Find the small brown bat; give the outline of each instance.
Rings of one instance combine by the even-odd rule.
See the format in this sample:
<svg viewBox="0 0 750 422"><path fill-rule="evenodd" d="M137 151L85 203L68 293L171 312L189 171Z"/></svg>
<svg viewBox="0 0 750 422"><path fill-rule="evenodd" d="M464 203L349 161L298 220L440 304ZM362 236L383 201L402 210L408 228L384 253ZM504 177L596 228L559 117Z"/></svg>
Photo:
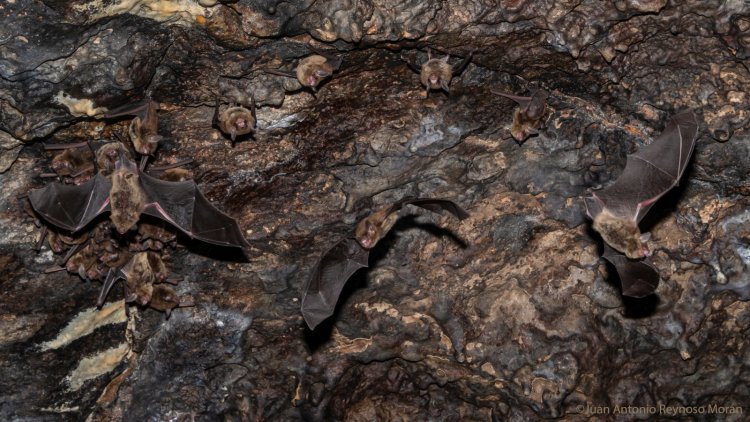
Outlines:
<svg viewBox="0 0 750 422"><path fill-rule="evenodd" d="M618 252L605 244L604 247L604 252L602 256L614 266L620 278L622 290L622 294L629 297L640 298L653 294L658 286L660 279L659 274L647 258L639 260L633 260Z"/></svg>
<svg viewBox="0 0 750 422"><path fill-rule="evenodd" d="M431 90L443 90L446 94L450 94L450 84L453 78L461 73L472 59L473 51L468 54L457 66L451 66L448 62L450 55L447 55L441 58L434 58L431 49L428 48L428 60L422 64L419 68L408 61L404 59L411 69L420 74L420 80L425 89L424 97L428 97Z"/></svg>
<svg viewBox="0 0 750 422"><path fill-rule="evenodd" d="M655 269L645 260L635 261L651 255L646 242L649 234L641 235L638 224L655 202L678 183L692 155L698 131L698 122L693 112L683 112L672 117L663 132L648 146L640 148L637 152L628 156L625 169L615 182L607 188L594 192L593 196L585 199L585 203L588 216L593 219L593 228L601 235L605 242L605 252L603 257L615 265L622 282L623 296L643 297L654 292L659 283L659 276Z"/></svg>
<svg viewBox="0 0 750 422"><path fill-rule="evenodd" d="M124 105L108 112L104 117L108 119L121 116L135 116L129 126L129 137L135 149L142 157L140 167L142 171L144 169L149 156L154 153L163 137L158 134L158 121L157 110L159 110L159 103L149 100L145 100L138 102Z"/></svg>
<svg viewBox="0 0 750 422"><path fill-rule="evenodd" d="M233 146L237 136L253 133L256 125L255 102L251 98L249 110L242 105L233 103L228 106L222 106L217 96L215 112L213 119L213 125L218 127L224 133L230 136Z"/></svg>
<svg viewBox="0 0 750 422"><path fill-rule="evenodd" d="M185 159L171 164L155 167L149 167L148 172L151 175L155 176L164 181L179 182L193 179L193 172L182 167L193 162L193 159Z"/></svg>
<svg viewBox="0 0 750 422"><path fill-rule="evenodd" d="M638 224L655 202L668 191L677 185L692 155L698 131L698 123L693 112L683 112L672 117L663 132L649 145L641 148L635 153L628 156L625 169L615 182L606 188L593 192L593 196L585 199L587 214L593 221L593 227L602 237L608 245L632 259L639 259L651 254L641 234Z"/></svg>
<svg viewBox="0 0 750 422"><path fill-rule="evenodd" d="M153 291L153 284L165 281L168 274L166 267L160 257L156 253L150 252L138 252L121 268L111 268L104 282L96 305L101 307L115 282L121 279L126 279L126 302L134 302L142 306L147 305L151 299Z"/></svg>
<svg viewBox="0 0 750 422"><path fill-rule="evenodd" d="M33 210L46 221L62 229L75 233L85 227L99 215L111 211L111 218L118 231L123 233L133 228L142 213L164 220L190 237L213 245L241 248L249 246L235 220L212 206L199 190L193 181L177 182L168 182L157 179L139 170L132 161L121 155L116 165L111 181L100 172L88 182L79 186L51 183L42 188L31 191L29 197Z"/></svg>
<svg viewBox="0 0 750 422"><path fill-rule="evenodd" d="M373 213L359 222L355 230L355 238L345 238L338 242L322 256L314 269L310 278L304 286L301 304L301 312L308 326L312 331L321 322L332 315L341 292L348 279L360 268L367 267L370 251L387 233L393 226L398 216L397 212L406 205L411 204L441 214L445 210L461 220L466 219L470 215L459 206L450 200L423 198L405 198L391 205Z"/></svg>
<svg viewBox="0 0 750 422"><path fill-rule="evenodd" d="M283 71L276 69L265 69L267 73L288 77L296 78L303 87L309 87L314 93L317 89L319 84L324 80L333 75L334 72L338 70L342 62L340 57L329 52L320 50L308 45L308 46L315 54L306 57L300 60L294 72Z"/></svg>
<svg viewBox="0 0 750 422"><path fill-rule="evenodd" d="M546 109L546 101L549 95L546 90L538 89L529 97L518 96L504 93L499 91L491 90L493 94L500 95L510 99L518 103L519 107L515 110L511 127L511 135L517 142L522 143L530 136L538 133L536 129L544 116Z"/></svg>
<svg viewBox="0 0 750 422"><path fill-rule="evenodd" d="M148 305L152 308L159 311L165 312L168 319L173 309L179 307L188 307L195 306L194 301L192 297L182 298L168 285L162 283L154 285L150 301Z"/></svg>
<svg viewBox="0 0 750 422"><path fill-rule="evenodd" d="M55 156L52 161L52 168L55 174L67 181L68 180L75 184L80 184L88 180L95 172L93 161L94 156L89 144L85 142L63 145L45 145L46 150L65 149Z"/></svg>

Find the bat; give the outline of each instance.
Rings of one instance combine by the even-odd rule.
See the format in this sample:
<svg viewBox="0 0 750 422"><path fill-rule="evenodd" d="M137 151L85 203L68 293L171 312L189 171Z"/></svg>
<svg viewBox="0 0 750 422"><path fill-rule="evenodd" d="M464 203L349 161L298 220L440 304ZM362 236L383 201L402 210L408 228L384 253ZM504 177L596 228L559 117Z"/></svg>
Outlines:
<svg viewBox="0 0 750 422"><path fill-rule="evenodd" d="M129 126L129 137L135 149L142 157L140 167L143 171L148 160L148 156L154 153L163 137L158 134L158 121L157 110L159 110L159 103L149 100L145 100L138 102L124 105L106 113L104 117L108 119L121 116L135 116Z"/></svg>
<svg viewBox="0 0 750 422"><path fill-rule="evenodd" d="M341 292L348 279L360 268L367 267L370 251L387 233L393 226L398 217L397 212L407 204L418 206L437 213L448 212L460 220L466 219L470 215L455 203L449 200L424 198L406 198L373 213L359 222L355 230L354 238L347 237L341 240L324 253L313 270L310 278L303 288L301 311L308 326L311 330L333 314Z"/></svg>
<svg viewBox="0 0 750 422"><path fill-rule="evenodd" d="M212 124L217 127L225 134L230 135L233 147L237 136L253 133L256 125L255 103L252 97L249 105L250 109L244 107L244 106L232 103L228 106L222 106L218 97L216 99L216 106Z"/></svg>
<svg viewBox="0 0 750 422"><path fill-rule="evenodd" d="M78 186L51 183L42 188L31 191L29 197L33 210L50 224L72 233L78 232L103 213L110 212L110 218L118 232L125 233L133 228L143 213L165 221L190 237L213 245L242 248L249 246L235 220L212 206L199 190L193 181L175 182L162 181L143 172L131 161L121 155L110 178L100 172L88 182Z"/></svg>
<svg viewBox="0 0 750 422"><path fill-rule="evenodd" d="M441 58L437 58L433 57L431 49L428 48L428 60L422 64L419 68L404 59L411 69L420 74L420 80L425 89L424 97L428 97L430 90L442 90L448 94L450 93L450 84L454 76L459 75L465 68L471 60L473 55L473 50L456 66L451 66L448 62L450 55L447 55Z"/></svg>
<svg viewBox="0 0 750 422"><path fill-rule="evenodd" d="M44 145L45 150L54 150L63 149L63 151L55 156L52 161L52 168L54 172L51 176L58 176L67 181L68 179L77 184L83 183L91 177L95 171L93 163L94 156L92 151L88 142L80 142L80 143L60 145ZM48 174L44 174L41 176L48 176Z"/></svg>
<svg viewBox="0 0 750 422"><path fill-rule="evenodd" d="M640 148L636 153L628 155L625 169L615 182L606 188L593 192L593 196L586 198L585 203L588 216L593 220L593 227L602 237L608 245L632 259L642 258L651 254L637 225L657 200L678 183L689 161L694 148L699 125L693 112L683 112L672 117L663 132L650 145Z"/></svg>
<svg viewBox="0 0 750 422"><path fill-rule="evenodd" d="M517 142L522 143L530 136L538 133L536 129L544 115L546 110L546 101L549 95L547 91L539 89L534 92L531 97L526 97L507 94L499 91L491 90L493 94L500 95L515 101L519 106L514 113L513 120L511 126L511 135Z"/></svg>
<svg viewBox="0 0 750 422"><path fill-rule="evenodd" d="M308 45L308 46L315 54L306 57L300 60L294 72L283 71L278 69L265 69L267 73L288 77L296 78L302 86L311 88L315 93L319 84L324 80L332 76L334 72L338 70L342 62L340 57L329 52L320 50Z"/></svg>
<svg viewBox="0 0 750 422"><path fill-rule="evenodd" d="M642 298L654 293L659 284L660 278L658 273L647 258L639 260L633 260L618 252L612 248L605 244L604 247L604 252L602 256L614 266L620 278L623 295L636 298Z"/></svg>
<svg viewBox="0 0 750 422"><path fill-rule="evenodd" d="M174 289L167 285L162 283L153 285L150 302L147 304L152 308L166 313L168 319L171 314L171 312L174 308L181 307L189 307L194 306L194 300L190 297L184 298L180 298L174 290Z"/></svg>

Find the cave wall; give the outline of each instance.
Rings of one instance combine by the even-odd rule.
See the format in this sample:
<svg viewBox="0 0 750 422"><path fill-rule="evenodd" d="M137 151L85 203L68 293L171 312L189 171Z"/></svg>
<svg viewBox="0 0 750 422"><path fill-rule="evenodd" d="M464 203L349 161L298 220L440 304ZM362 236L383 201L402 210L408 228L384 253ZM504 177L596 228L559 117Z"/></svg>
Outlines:
<svg viewBox="0 0 750 422"><path fill-rule="evenodd" d="M0 419L47 420L302 420L525 420L586 417L619 406L716 406L734 411L750 402L748 328L750 212L748 206L750 161L749 104L750 6L741 1L434 1L307 1L11 0L0 5L0 260L4 273L0 303ZM51 155L40 144L114 138L127 131L127 123L101 120L103 111L147 96L161 103L159 163L193 157L196 183L212 202L238 220L252 246L244 263L201 249L181 249L171 257L171 271L185 278L178 289L195 297L196 307L176 310L170 317L150 309L125 308L118 290L100 312L94 306L100 285L63 272L44 273L58 258L48 248L32 251L40 233L17 196L44 185ZM586 221L582 198L617 179L628 155L660 134L670 114L694 109L701 125L693 160L680 186L664 197L645 222L661 282L656 294L640 301L623 297L614 270L599 258L602 243ZM371 268L352 278L333 318L311 333L299 313L300 290L320 255L372 209L409 195L450 198L472 213L464 222L413 209L370 257ZM233 145L211 123L215 98L228 86L251 93L258 107L258 133ZM308 55L307 42L340 53L343 67L314 95L289 79L266 73ZM515 103L490 93L490 89L525 94L539 87L552 93L541 133L520 145L508 136ZM473 51L472 63L452 84L450 96L434 91L425 99L418 78L403 61L424 62L427 46L452 55L451 64ZM718 418L742 421L742 415L723 413Z"/></svg>

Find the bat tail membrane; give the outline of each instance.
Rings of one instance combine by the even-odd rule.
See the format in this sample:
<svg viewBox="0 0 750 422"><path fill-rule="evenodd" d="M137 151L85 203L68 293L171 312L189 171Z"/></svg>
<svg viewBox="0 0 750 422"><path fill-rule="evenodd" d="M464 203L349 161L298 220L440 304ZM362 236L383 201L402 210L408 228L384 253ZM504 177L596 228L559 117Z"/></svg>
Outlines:
<svg viewBox="0 0 750 422"><path fill-rule="evenodd" d="M101 174L97 175L82 185L65 185L61 183L51 183L42 188L33 190L28 194L33 209L46 221L70 232L76 232L86 226L99 215L110 210L109 203L109 193L111 189L111 182Z"/></svg>
<svg viewBox="0 0 750 422"><path fill-rule="evenodd" d="M602 256L614 266L620 278L622 289L622 294L629 297L642 298L653 294L658 286L660 279L659 275L655 268L646 260L632 260L605 245L605 250Z"/></svg>

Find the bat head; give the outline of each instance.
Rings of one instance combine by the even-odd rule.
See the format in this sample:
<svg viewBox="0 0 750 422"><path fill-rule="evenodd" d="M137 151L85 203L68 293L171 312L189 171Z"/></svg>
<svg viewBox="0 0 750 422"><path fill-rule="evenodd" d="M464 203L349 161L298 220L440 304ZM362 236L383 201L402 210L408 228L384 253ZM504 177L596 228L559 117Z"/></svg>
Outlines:
<svg viewBox="0 0 750 422"><path fill-rule="evenodd" d="M356 239L361 246L366 249L370 249L374 247L376 243L380 240L380 229L379 225L375 224L368 218L366 218L356 227L355 234Z"/></svg>

